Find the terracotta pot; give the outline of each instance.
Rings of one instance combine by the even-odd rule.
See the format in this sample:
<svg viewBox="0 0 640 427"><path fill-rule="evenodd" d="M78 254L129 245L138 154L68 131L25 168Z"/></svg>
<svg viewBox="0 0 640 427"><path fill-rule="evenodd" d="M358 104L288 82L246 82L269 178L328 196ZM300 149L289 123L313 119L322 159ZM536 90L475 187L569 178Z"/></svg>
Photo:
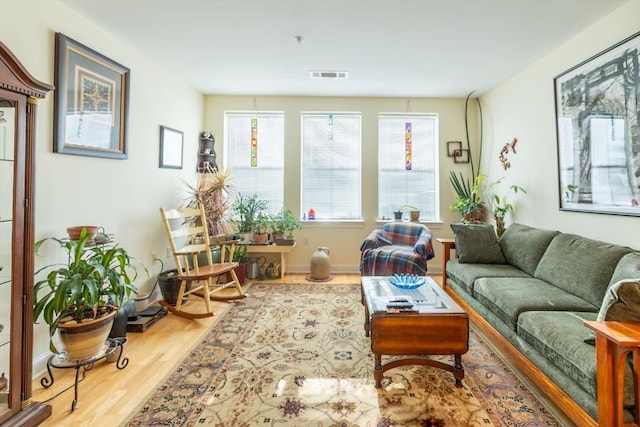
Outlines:
<svg viewBox="0 0 640 427"><path fill-rule="evenodd" d="M92 236L88 242L93 244L93 241L98 232L98 226L71 226L67 228L67 232L70 240L79 240L82 231L85 227L88 234Z"/></svg>
<svg viewBox="0 0 640 427"><path fill-rule="evenodd" d="M253 238L253 240L254 244L261 245L266 244L268 240L268 233L254 233Z"/></svg>
<svg viewBox="0 0 640 427"><path fill-rule="evenodd" d="M416 210L412 210L411 212L410 210L410 221L413 222L418 222L419 220L420 215L420 211Z"/></svg>
<svg viewBox="0 0 640 427"><path fill-rule="evenodd" d="M69 322L62 324L58 324L58 330L66 355L66 359L70 361L80 361L87 360L97 355L104 346L107 338L110 332L116 315L118 311L114 306L112 311L107 315L100 318L79 323L73 322Z"/></svg>

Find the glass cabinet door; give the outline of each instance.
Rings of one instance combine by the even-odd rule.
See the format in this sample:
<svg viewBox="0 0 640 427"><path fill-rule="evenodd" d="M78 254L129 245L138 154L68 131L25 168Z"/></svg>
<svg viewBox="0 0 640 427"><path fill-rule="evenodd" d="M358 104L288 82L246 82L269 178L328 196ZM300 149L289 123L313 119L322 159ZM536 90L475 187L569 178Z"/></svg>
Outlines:
<svg viewBox="0 0 640 427"><path fill-rule="evenodd" d="M11 335L12 327L11 320L13 295L12 294L12 258L13 224L14 164L14 155L16 120L15 102L0 97L0 413L9 408L9 393L10 385L9 378L11 371Z"/></svg>

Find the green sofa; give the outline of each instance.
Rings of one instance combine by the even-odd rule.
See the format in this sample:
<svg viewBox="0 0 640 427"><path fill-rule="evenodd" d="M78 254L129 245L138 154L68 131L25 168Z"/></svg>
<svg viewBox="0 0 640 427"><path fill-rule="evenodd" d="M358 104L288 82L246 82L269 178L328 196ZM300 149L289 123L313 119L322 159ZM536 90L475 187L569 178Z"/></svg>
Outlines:
<svg viewBox="0 0 640 427"><path fill-rule="evenodd" d="M445 282L448 292L454 293L488 323L542 373L565 393L594 420L597 420L596 365L595 348L590 330L583 325L584 320L615 320L608 318L603 303L610 304L612 299L605 296L609 288L625 279L640 280L640 253L627 247L610 244L556 231L538 229L520 224L512 224L499 240L490 225L451 224L455 237L456 257L446 261ZM633 387L627 392L625 388L625 408L633 405ZM640 311L634 300L630 309Z"/></svg>

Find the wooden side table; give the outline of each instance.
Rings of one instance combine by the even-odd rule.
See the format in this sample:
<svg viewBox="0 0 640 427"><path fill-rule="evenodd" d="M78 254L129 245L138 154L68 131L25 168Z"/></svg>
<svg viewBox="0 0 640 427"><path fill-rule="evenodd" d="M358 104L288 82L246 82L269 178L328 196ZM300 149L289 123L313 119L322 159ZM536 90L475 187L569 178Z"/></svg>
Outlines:
<svg viewBox="0 0 640 427"><path fill-rule="evenodd" d="M437 238L436 240L442 244L443 248L442 273L443 278L442 283L443 288L446 288L447 275L446 270L446 266L447 262L451 259L451 250L455 249L455 239L451 238Z"/></svg>
<svg viewBox="0 0 640 427"><path fill-rule="evenodd" d="M598 422L600 427L639 426L640 392L639 354L640 340L640 323L608 321L604 322L594 321L584 321L585 326L595 332L596 337L597 389L598 411ZM633 424L624 424L623 413L624 375L624 369L628 353L632 353L633 367L635 378L635 411Z"/></svg>
<svg viewBox="0 0 640 427"><path fill-rule="evenodd" d="M279 254L280 258L280 279L284 278L287 269L286 256L291 251L295 248L296 244L291 245L248 245L248 253Z"/></svg>

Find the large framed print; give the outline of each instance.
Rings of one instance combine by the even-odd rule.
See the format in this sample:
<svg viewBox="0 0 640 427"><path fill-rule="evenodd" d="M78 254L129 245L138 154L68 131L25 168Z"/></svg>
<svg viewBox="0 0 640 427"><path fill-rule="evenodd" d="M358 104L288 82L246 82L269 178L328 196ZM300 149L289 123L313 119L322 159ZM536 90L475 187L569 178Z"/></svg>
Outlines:
<svg viewBox="0 0 640 427"><path fill-rule="evenodd" d="M639 32L561 74L554 78L559 182L560 210L610 214L640 216L640 36Z"/></svg>
<svg viewBox="0 0 640 427"><path fill-rule="evenodd" d="M123 159L127 159L127 125L130 70L99 53L60 33L56 33L55 76L54 151L58 153Z"/></svg>

